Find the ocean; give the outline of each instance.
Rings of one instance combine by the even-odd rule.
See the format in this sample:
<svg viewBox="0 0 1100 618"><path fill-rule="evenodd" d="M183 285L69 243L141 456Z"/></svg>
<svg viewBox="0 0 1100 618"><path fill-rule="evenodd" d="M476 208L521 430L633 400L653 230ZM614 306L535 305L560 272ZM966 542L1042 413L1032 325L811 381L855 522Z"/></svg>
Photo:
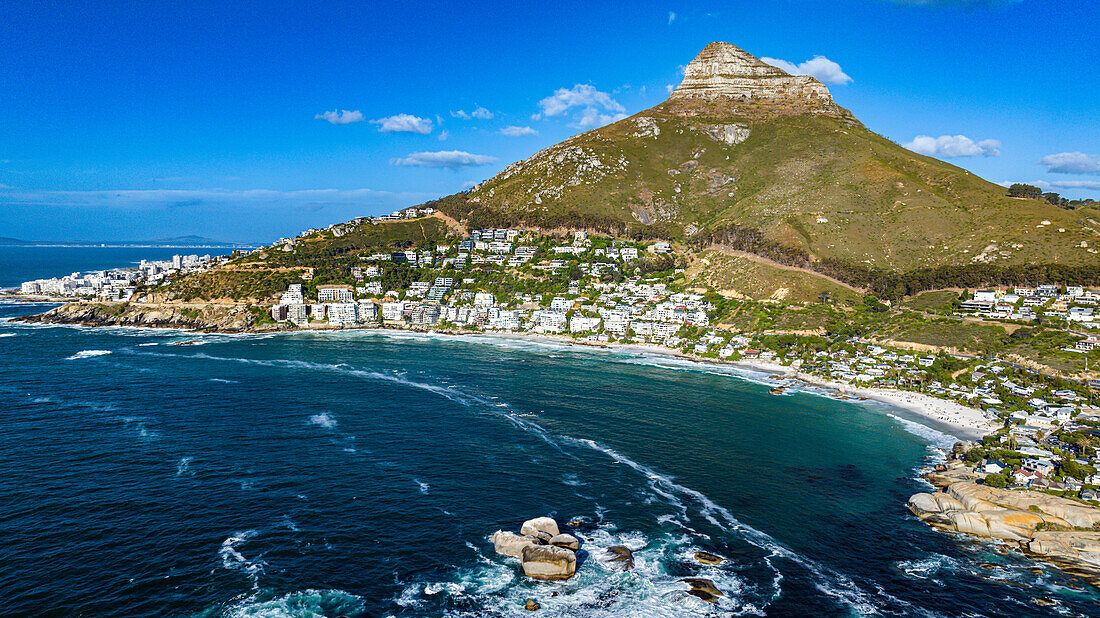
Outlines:
<svg viewBox="0 0 1100 618"><path fill-rule="evenodd" d="M536 599L544 616L674 616L711 615L830 616L873 614L900 616L1099 615L1100 594L1054 569L988 542L935 532L905 511L907 496L929 488L918 476L955 438L885 405L867 406L797 390L769 395L774 380L754 371L687 363L638 352L601 350L489 336L437 336L391 331L229 336L164 330L23 325L8 319L50 306L0 305L0 444L1 614L17 616L525 616L524 600ZM577 577L557 584L527 581L514 560L495 555L488 537L497 529L517 531L524 520L545 515L576 523L582 547ZM714 606L687 594L682 577L707 577L723 594ZM612 544L633 549L636 567L625 573L606 561ZM703 566L692 558L697 550L727 558L720 566Z"/></svg>

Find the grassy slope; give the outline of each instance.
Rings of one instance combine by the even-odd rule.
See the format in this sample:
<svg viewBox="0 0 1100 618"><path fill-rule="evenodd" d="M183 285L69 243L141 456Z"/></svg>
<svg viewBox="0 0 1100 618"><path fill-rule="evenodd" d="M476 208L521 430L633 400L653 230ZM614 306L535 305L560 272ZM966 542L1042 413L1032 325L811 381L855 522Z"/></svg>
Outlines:
<svg viewBox="0 0 1100 618"><path fill-rule="evenodd" d="M1079 246L1082 241L1095 246L1100 226L1087 220L1098 212L1061 210L1039 201L1007 198L1004 189L947 163L911 152L853 122L824 116L788 115L736 118L715 109L687 118L665 104L625 120L575 137L539 153L514 170L509 170L470 193L484 206L514 213L554 214L575 211L635 223L665 222L681 233L684 227L713 228L727 221L764 231L771 239L806 250L816 257L833 257L886 270L907 271L922 267L970 263L983 252L998 264L1041 263L1096 264L1100 257ZM751 134L744 142L730 147L696 130L696 126L735 121L751 126ZM638 116L657 119L660 135L639 137ZM602 167L583 166L595 157Z"/></svg>

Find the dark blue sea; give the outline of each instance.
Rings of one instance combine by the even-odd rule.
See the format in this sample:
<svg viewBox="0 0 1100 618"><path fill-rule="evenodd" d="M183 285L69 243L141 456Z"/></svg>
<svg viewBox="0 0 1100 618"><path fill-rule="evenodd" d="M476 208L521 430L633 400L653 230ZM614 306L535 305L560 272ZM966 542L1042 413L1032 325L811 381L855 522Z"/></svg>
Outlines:
<svg viewBox="0 0 1100 618"><path fill-rule="evenodd" d="M224 336L157 330L23 325L6 319L48 306L0 305L0 614L18 616L525 616L524 599L537 599L543 616L835 616L865 614L904 616L1100 615L1100 595L1057 571L994 545L932 531L905 511L907 496L929 488L917 475L955 438L888 407L868 407L796 390L771 396L768 376L738 369L690 364L635 352L616 352L483 336L455 337L360 331L321 335ZM488 538L496 529L517 530L524 519L544 515L578 521L583 550L577 577L562 583L527 582L515 560L495 555ZM724 594L715 606L685 594L684 577L708 577ZM607 547L620 544L634 549L636 569L625 573L607 564ZM729 559L720 566L700 566L691 557L700 549Z"/></svg>

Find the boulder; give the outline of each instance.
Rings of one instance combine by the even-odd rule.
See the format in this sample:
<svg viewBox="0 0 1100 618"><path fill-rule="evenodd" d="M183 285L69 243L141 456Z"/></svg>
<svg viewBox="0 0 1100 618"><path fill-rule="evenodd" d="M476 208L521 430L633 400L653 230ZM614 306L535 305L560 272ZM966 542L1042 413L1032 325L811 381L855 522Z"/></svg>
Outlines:
<svg viewBox="0 0 1100 618"><path fill-rule="evenodd" d="M680 580L690 585L691 589L687 593L710 603L716 603L718 598L724 594L717 588L711 580L703 578L684 578Z"/></svg>
<svg viewBox="0 0 1100 618"><path fill-rule="evenodd" d="M724 558L707 552L699 551L694 554L695 560L706 565L721 565L725 560Z"/></svg>
<svg viewBox="0 0 1100 618"><path fill-rule="evenodd" d="M546 540L549 541L549 539L561 533L555 520L549 517L538 517L524 522L521 527L520 534L526 536L542 536L537 533L542 532L547 534Z"/></svg>
<svg viewBox="0 0 1100 618"><path fill-rule="evenodd" d="M575 573L576 565L576 557L573 551L567 548L548 545L529 545L523 548L521 560L524 574L534 579L545 580L560 580L567 579Z"/></svg>
<svg viewBox="0 0 1100 618"><path fill-rule="evenodd" d="M523 549L528 546L537 545L538 543L534 538L518 535L509 531L498 530L489 538L494 545L494 549L497 554L515 557L522 558Z"/></svg>
<svg viewBox="0 0 1100 618"><path fill-rule="evenodd" d="M530 611L538 611L541 607L539 603L533 599L527 599L524 606L525 610Z"/></svg>
<svg viewBox="0 0 1100 618"><path fill-rule="evenodd" d="M926 515L939 513L943 510L937 500L932 494L924 493L917 493L910 497L908 501L907 506L912 513L917 516L922 518Z"/></svg>
<svg viewBox="0 0 1100 618"><path fill-rule="evenodd" d="M609 547L606 550L613 556L607 561L618 563L622 566L623 570L631 570L634 566L633 552L625 546L618 545Z"/></svg>
<svg viewBox="0 0 1100 618"><path fill-rule="evenodd" d="M945 515L950 519L955 530L961 532L984 537L989 537L989 529L988 522L980 514L969 511L955 511Z"/></svg>
<svg viewBox="0 0 1100 618"><path fill-rule="evenodd" d="M959 501L946 493L936 492L933 496L939 506L940 511L945 512L965 509L964 505Z"/></svg>
<svg viewBox="0 0 1100 618"><path fill-rule="evenodd" d="M555 546L567 548L575 551L579 549L579 540L572 535L563 533L556 535L549 539L549 544Z"/></svg>

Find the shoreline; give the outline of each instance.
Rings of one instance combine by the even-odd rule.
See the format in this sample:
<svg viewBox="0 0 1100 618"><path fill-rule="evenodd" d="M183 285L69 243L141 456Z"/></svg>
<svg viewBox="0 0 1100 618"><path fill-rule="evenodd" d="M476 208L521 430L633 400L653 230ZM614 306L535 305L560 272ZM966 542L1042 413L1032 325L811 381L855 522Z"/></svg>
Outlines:
<svg viewBox="0 0 1100 618"><path fill-rule="evenodd" d="M981 437L1000 427L988 421L980 410L926 394L887 388L863 387L832 381L781 364L744 360L732 361L702 357L654 344L622 343L593 343L575 340L569 337L544 334L469 331L460 333L441 331L417 331L406 329L374 328L379 331L391 330L451 335L478 335L508 339L582 346L610 351L629 351L686 361L700 365L737 367L767 374L784 379L800 381L810 386L836 391L837 397L826 392L804 391L809 394L833 399L846 400L858 405L865 401L872 401L903 410L933 424L930 428L966 440L980 441Z"/></svg>
<svg viewBox="0 0 1100 618"><path fill-rule="evenodd" d="M195 333L241 335L312 333L335 333L360 331L417 333L456 337L481 336L500 339L600 349L610 352L630 352L689 362L700 366L733 367L764 373L774 378L796 381L815 388L803 392L831 399L846 400L856 404L871 401L889 406L914 416L911 420L931 429L964 440L980 441L981 437L999 428L987 419L980 410L925 394L886 388L864 387L833 381L783 365L756 360L730 360L702 357L652 343L587 342L564 335L525 332L477 331L459 329L405 328L392 325L366 325L345 327L248 329L231 332L216 327L207 329L185 324L102 324L57 320L28 320L29 323L65 324L91 328L114 326L141 328L163 328Z"/></svg>

